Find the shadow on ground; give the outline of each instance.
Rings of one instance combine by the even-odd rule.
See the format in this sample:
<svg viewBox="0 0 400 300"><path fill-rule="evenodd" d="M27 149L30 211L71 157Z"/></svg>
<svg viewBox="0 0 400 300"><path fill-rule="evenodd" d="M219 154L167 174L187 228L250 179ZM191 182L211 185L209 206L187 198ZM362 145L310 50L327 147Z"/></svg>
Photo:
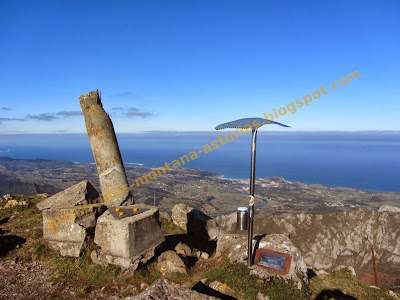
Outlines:
<svg viewBox="0 0 400 300"><path fill-rule="evenodd" d="M339 300L358 300L357 298L345 294L341 291L336 289L337 290L324 290L318 294L315 300L332 300L330 299Z"/></svg>
<svg viewBox="0 0 400 300"><path fill-rule="evenodd" d="M15 235L6 235L4 236L0 236L0 257L3 257L7 255L9 251L15 250L14 249L18 246L20 246L26 242L26 239Z"/></svg>
<svg viewBox="0 0 400 300"><path fill-rule="evenodd" d="M203 294L216 297L223 300L237 300L237 298L227 295L224 294L211 288L200 281L200 282L197 283L192 289Z"/></svg>
<svg viewBox="0 0 400 300"><path fill-rule="evenodd" d="M181 242L187 245L192 249L197 249L204 252L211 254L216 250L216 245L217 245L216 241L209 241L197 235L198 234L189 233L187 234L181 234L171 235L165 236L165 241L162 246L162 251L173 250L178 243Z"/></svg>

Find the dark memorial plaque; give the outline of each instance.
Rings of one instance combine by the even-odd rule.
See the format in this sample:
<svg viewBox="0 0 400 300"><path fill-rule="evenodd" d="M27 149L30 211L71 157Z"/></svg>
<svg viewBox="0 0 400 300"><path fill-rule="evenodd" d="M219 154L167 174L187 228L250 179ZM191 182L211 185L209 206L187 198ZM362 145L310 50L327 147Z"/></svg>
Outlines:
<svg viewBox="0 0 400 300"><path fill-rule="evenodd" d="M257 249L255 257L255 265L266 269L270 272L280 275L286 275L290 267L291 261L291 257L289 254L261 248L262 249Z"/></svg>

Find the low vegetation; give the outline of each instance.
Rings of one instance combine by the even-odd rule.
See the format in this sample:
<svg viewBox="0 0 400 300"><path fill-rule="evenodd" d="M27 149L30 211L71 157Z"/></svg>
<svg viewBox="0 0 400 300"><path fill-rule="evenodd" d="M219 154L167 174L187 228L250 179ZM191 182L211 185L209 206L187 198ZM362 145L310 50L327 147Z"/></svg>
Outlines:
<svg viewBox="0 0 400 300"><path fill-rule="evenodd" d="M269 281L264 281L250 275L249 269L245 265L233 264L226 258L224 258L221 263L214 268L205 273L204 276L207 280L206 283L210 283L217 280L225 283L236 291L235 297L239 299L249 299L247 300L257 299L258 292L259 293L266 295L271 299L309 299L309 294L308 290L301 291L295 288L294 284L291 282L286 282L280 279L273 279Z"/></svg>
<svg viewBox="0 0 400 300"><path fill-rule="evenodd" d="M357 299L370 300L383 299L391 300L395 299L386 292L379 289L369 287L353 276L349 270L344 269L331 272L328 276L323 279L317 276L310 280L310 286L313 293L313 299L318 295L326 297L320 299Z"/></svg>
<svg viewBox="0 0 400 300"><path fill-rule="evenodd" d="M164 235L183 234L187 233L186 232L185 230L178 226L173 223L166 218L161 215L160 214L159 221L160 219L161 229Z"/></svg>

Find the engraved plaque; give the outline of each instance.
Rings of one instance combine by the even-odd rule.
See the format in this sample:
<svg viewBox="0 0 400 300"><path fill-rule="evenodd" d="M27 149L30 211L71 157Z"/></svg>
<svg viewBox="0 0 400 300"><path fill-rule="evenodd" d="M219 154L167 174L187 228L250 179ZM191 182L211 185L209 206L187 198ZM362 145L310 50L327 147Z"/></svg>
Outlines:
<svg viewBox="0 0 400 300"><path fill-rule="evenodd" d="M286 275L290 267L291 261L291 257L289 254L261 248L262 249L257 249L255 259L255 265L266 269L270 272L280 275Z"/></svg>

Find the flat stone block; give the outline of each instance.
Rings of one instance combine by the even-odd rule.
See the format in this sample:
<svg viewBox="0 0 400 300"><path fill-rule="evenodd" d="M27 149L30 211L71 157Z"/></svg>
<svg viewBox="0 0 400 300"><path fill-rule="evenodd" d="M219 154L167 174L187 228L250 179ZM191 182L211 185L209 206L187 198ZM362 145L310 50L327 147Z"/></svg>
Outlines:
<svg viewBox="0 0 400 300"><path fill-rule="evenodd" d="M72 208L56 209L48 209L42 210L43 222L43 237L46 243L51 249L59 251L64 256L79 256L85 244L87 235L93 235L97 217L104 211L105 207L99 207L96 205L88 205L84 207L82 206L76 206Z"/></svg>
<svg viewBox="0 0 400 300"><path fill-rule="evenodd" d="M146 209L148 210L135 215L119 219L112 216L109 210L116 208L111 208L98 218L95 234L95 243L101 247L101 253L105 255L127 259L131 259L152 248L155 248L165 240L160 227L158 219L159 213L157 207L140 204L128 206L121 206L120 209Z"/></svg>
<svg viewBox="0 0 400 300"><path fill-rule="evenodd" d="M36 205L38 209L42 210L47 209L54 209L67 208L75 206L80 204L87 203L91 200L98 198L99 194L96 189L92 186L90 182L84 180L79 183L72 186L40 202Z"/></svg>

